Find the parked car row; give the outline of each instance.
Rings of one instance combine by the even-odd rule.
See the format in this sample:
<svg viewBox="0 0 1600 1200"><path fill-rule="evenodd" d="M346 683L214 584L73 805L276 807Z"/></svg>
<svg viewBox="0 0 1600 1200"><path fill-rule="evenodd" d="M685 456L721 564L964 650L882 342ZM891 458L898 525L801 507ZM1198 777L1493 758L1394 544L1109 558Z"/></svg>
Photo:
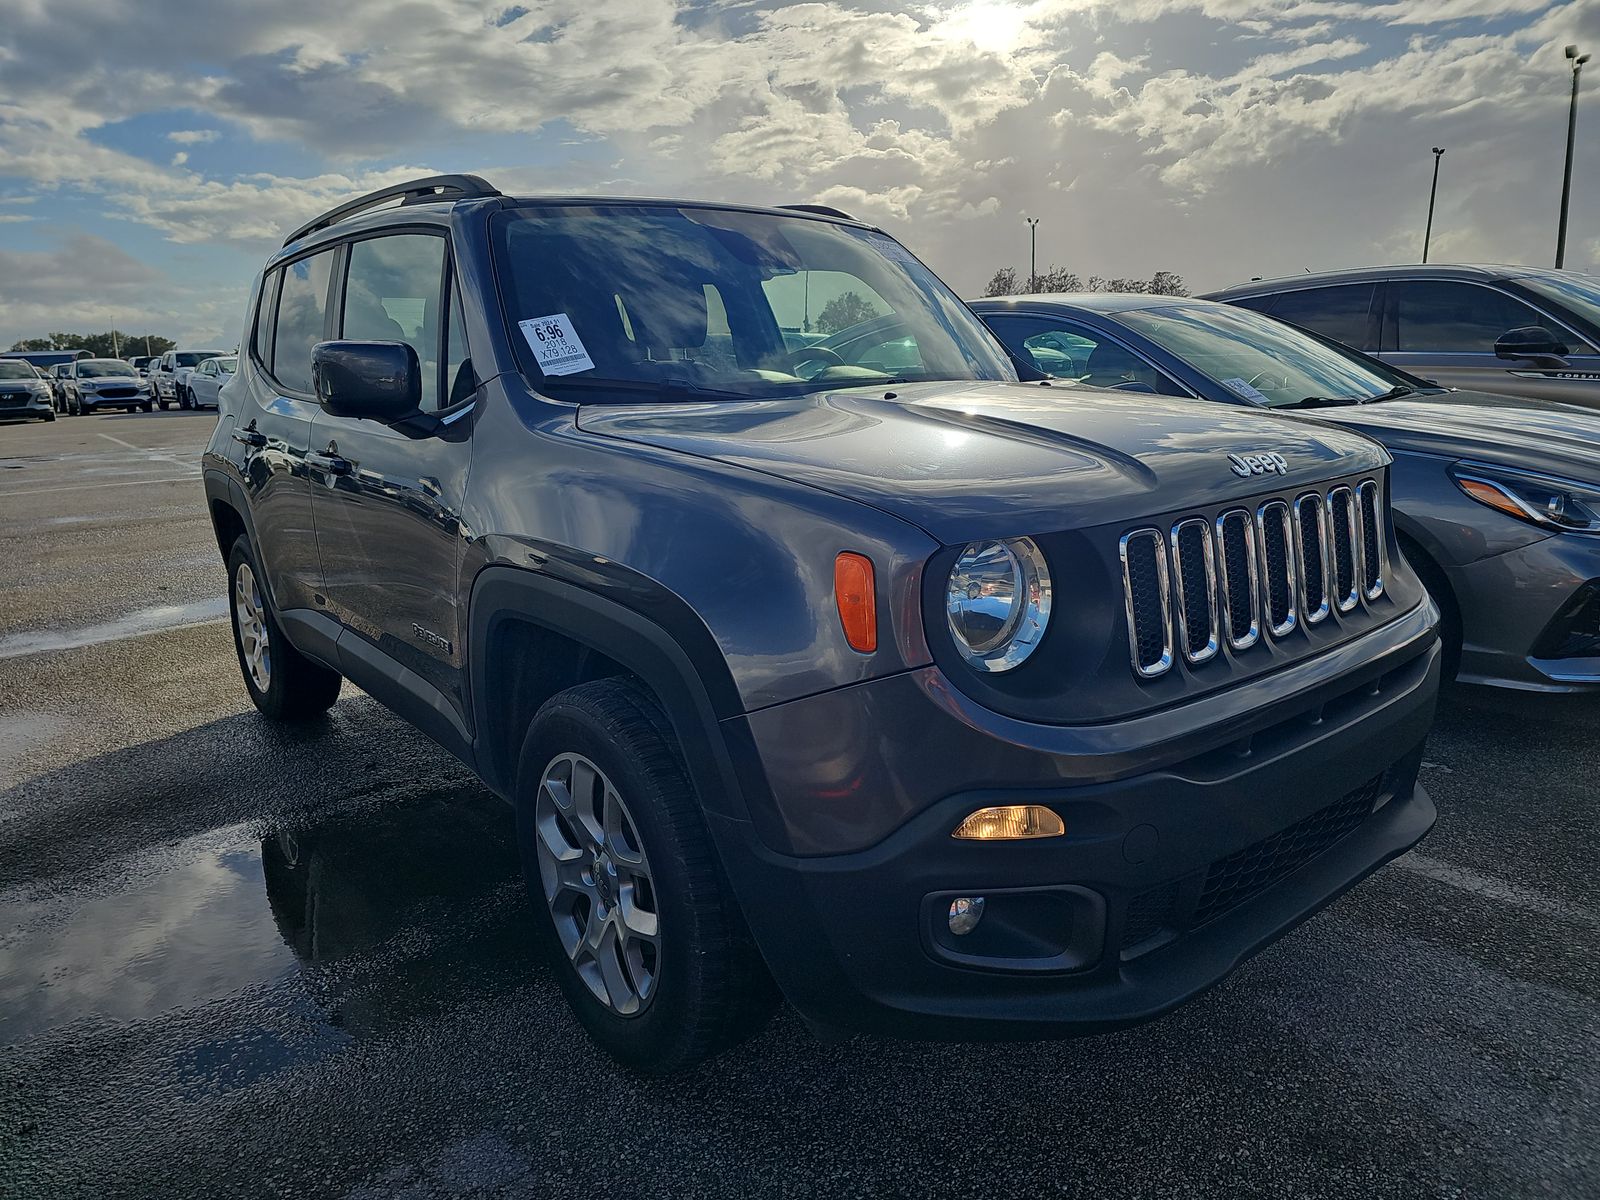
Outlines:
<svg viewBox="0 0 1600 1200"><path fill-rule="evenodd" d="M209 351L180 351L141 360L149 365L141 370L139 357L133 360L82 357L51 365L47 372L22 359L0 358L0 418L10 415L53 420L57 414L88 415L107 410L151 412L157 405L164 410L175 403L181 408L217 407L220 390L234 374L236 356Z"/></svg>

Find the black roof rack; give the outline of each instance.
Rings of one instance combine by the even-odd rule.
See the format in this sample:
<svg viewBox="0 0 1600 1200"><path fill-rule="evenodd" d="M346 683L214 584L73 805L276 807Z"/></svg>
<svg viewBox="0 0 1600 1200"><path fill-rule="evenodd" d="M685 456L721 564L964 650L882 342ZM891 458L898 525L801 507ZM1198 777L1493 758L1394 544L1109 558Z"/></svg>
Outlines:
<svg viewBox="0 0 1600 1200"><path fill-rule="evenodd" d="M469 174L443 174L419 179L381 189L335 207L296 229L284 240L283 245L288 246L316 231L391 200L401 198L402 204L423 203L440 200L455 200L497 197L502 194L480 177Z"/></svg>
<svg viewBox="0 0 1600 1200"><path fill-rule="evenodd" d="M825 205L805 203L778 205L782 209L804 212L834 217L853 221L857 220L853 216L837 208Z"/></svg>

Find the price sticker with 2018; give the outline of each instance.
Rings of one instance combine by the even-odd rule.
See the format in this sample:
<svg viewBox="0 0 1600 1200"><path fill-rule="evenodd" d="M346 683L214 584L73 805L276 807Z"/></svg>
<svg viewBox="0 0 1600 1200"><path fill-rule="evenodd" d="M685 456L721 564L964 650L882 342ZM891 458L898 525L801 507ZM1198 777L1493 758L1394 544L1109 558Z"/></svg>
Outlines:
<svg viewBox="0 0 1600 1200"><path fill-rule="evenodd" d="M548 376L560 376L594 369L594 364L566 313L559 313L546 316L518 321L519 326L543 373Z"/></svg>

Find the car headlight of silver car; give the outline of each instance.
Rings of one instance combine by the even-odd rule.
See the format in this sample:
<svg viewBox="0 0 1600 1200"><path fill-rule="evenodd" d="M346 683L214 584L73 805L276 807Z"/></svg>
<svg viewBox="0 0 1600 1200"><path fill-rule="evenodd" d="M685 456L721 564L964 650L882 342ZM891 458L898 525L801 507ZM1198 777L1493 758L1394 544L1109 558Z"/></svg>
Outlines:
<svg viewBox="0 0 1600 1200"><path fill-rule="evenodd" d="M958 651L969 665L983 672L1003 672L1014 668L1027 659L1037 647L1049 622L1053 588L1044 555L1030 538L973 542L964 547L951 568L946 589L946 611L949 628Z"/></svg>
<svg viewBox="0 0 1600 1200"><path fill-rule="evenodd" d="M1600 533L1600 487L1543 475L1462 462L1451 467L1450 473L1459 488L1471 498L1516 518L1552 531Z"/></svg>

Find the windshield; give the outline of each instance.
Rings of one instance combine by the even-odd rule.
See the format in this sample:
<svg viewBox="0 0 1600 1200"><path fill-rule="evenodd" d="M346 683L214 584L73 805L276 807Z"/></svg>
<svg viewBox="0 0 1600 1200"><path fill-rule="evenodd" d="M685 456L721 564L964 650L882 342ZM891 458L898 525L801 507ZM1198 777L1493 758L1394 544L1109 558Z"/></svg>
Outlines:
<svg viewBox="0 0 1600 1200"><path fill-rule="evenodd" d="M1568 308L1592 324L1600 326L1600 277L1571 273L1552 274L1518 277L1515 282L1533 292Z"/></svg>
<svg viewBox="0 0 1600 1200"><path fill-rule="evenodd" d="M1405 378L1341 353L1276 320L1246 310L1220 304L1178 305L1119 313L1117 319L1243 398L1269 407L1299 403L1311 397L1362 400L1383 396L1406 383Z"/></svg>
<svg viewBox="0 0 1600 1200"><path fill-rule="evenodd" d="M78 376L87 378L131 376L136 373L128 363L118 360L85 360L75 364Z"/></svg>
<svg viewBox="0 0 1600 1200"><path fill-rule="evenodd" d="M499 214L493 223L495 251L513 337L528 373L550 387L607 385L635 393L674 389L742 397L792 394L821 388L919 380L1016 380L1015 370L994 337L937 278L887 235L806 217L703 208L618 205L528 208ZM883 319L895 327L893 339L862 337L840 347L815 344L851 327Z"/></svg>
<svg viewBox="0 0 1600 1200"><path fill-rule="evenodd" d="M218 368L224 373L233 373L236 369L237 359L234 357L223 357L216 360Z"/></svg>
<svg viewBox="0 0 1600 1200"><path fill-rule="evenodd" d="M0 361L0 379L11 380L23 379L30 380L37 378L31 366L27 362L14 361Z"/></svg>
<svg viewBox="0 0 1600 1200"><path fill-rule="evenodd" d="M206 359L219 356L220 352L212 351L202 351L200 352L177 352L174 357L174 367L193 367Z"/></svg>

